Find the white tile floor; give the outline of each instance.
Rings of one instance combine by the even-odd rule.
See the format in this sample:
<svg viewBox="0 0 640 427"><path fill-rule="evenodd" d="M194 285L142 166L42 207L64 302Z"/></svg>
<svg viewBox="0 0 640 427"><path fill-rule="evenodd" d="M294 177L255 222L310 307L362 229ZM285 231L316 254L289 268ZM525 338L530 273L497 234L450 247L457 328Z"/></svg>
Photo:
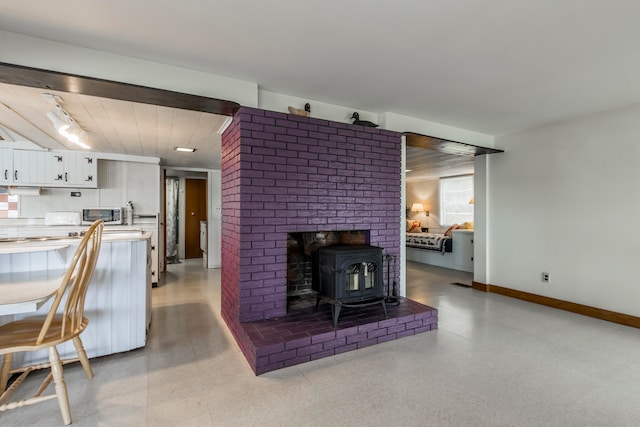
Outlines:
<svg viewBox="0 0 640 427"><path fill-rule="evenodd" d="M438 308L441 329L254 377L220 317L219 270L203 270L199 261L171 265L166 285L153 290L153 322L149 345L141 350L92 360L95 378L87 381L78 365L65 367L74 424L78 426L483 426L640 426L640 330L630 328L450 284L472 280L468 274L409 262L407 273L409 297ZM55 400L34 406L0 414L0 426L62 426Z"/></svg>

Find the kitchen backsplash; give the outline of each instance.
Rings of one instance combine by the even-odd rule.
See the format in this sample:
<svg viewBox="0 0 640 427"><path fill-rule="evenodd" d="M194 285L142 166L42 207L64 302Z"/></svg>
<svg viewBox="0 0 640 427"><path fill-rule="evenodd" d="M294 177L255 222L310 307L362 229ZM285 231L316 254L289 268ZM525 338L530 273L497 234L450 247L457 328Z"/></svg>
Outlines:
<svg viewBox="0 0 640 427"><path fill-rule="evenodd" d="M2 193L0 196L0 219L13 218L18 218L19 212L19 196L15 195L10 195L6 193Z"/></svg>

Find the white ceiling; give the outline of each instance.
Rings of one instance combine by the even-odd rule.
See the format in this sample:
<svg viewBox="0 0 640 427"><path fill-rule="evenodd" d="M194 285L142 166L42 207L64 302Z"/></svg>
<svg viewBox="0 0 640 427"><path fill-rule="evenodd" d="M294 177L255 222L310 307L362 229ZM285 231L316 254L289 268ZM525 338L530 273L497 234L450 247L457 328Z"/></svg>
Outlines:
<svg viewBox="0 0 640 427"><path fill-rule="evenodd" d="M221 136L217 133L227 117L213 114L118 100L4 84L0 84L0 136L3 127L8 130L0 146L13 146L9 138L33 142L41 148L83 150L58 134L46 113L57 111L56 103L48 101L42 94L57 95L59 104L87 134L83 141L94 152L114 153L142 156L160 157L162 164L180 167L220 169L220 158ZM195 153L176 152L174 146L197 148ZM33 148L19 144L19 148Z"/></svg>
<svg viewBox="0 0 640 427"><path fill-rule="evenodd" d="M262 89L378 113L387 111L495 135L640 102L640 24L640 2L633 0L484 0L408 0L373 2L364 0L307 2L296 0L263 1L259 0L234 1L192 0L178 3L152 0L93 2L78 0L16 2L12 0L0 0L0 29L256 82Z"/></svg>

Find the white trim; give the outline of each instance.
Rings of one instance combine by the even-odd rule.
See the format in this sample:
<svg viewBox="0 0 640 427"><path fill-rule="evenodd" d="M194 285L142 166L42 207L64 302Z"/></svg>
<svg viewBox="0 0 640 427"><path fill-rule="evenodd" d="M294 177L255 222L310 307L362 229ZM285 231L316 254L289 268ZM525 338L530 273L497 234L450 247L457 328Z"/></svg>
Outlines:
<svg viewBox="0 0 640 427"><path fill-rule="evenodd" d="M132 162L145 163L156 164L160 165L160 158L156 157L141 156L133 155L120 154L110 153L102 153L96 152L95 155L96 159L103 160L114 160Z"/></svg>
<svg viewBox="0 0 640 427"><path fill-rule="evenodd" d="M402 135L401 140L401 181L400 214L400 248L399 255L400 275L399 279L400 287L400 296L406 296L406 211L405 213L406 200L406 136Z"/></svg>

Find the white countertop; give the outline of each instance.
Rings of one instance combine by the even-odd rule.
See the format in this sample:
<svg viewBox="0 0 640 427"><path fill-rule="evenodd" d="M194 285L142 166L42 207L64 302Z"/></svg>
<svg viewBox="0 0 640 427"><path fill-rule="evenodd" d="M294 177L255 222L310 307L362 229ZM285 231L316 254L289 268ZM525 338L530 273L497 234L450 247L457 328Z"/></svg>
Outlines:
<svg viewBox="0 0 640 427"><path fill-rule="evenodd" d="M67 246L81 240L82 236L69 237L61 236L52 236L45 239L20 239L5 241L0 241L0 254L23 252L34 252L46 250L57 250L61 246ZM151 233L139 229L121 230L109 230L105 229L103 233L102 240L104 242L125 241L151 239Z"/></svg>

